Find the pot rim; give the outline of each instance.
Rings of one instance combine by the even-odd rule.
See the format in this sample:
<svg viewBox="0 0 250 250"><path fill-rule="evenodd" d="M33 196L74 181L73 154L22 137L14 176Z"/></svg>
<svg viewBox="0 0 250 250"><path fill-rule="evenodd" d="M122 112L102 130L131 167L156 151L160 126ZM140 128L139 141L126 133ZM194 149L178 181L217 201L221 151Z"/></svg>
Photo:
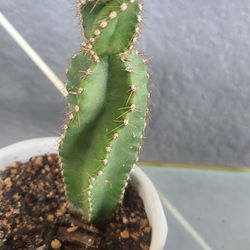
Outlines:
<svg viewBox="0 0 250 250"><path fill-rule="evenodd" d="M136 166L131 174L131 183L135 188L138 192L143 201L146 213L152 228L150 250L163 250L166 240L168 231L168 227L167 222L161 202L158 194L152 182L147 176L140 168ZM59 137L43 137L27 140L21 141L0 149L0 171L3 170L13 162L16 161L27 161L31 157L37 155L45 154L58 153L58 145Z"/></svg>

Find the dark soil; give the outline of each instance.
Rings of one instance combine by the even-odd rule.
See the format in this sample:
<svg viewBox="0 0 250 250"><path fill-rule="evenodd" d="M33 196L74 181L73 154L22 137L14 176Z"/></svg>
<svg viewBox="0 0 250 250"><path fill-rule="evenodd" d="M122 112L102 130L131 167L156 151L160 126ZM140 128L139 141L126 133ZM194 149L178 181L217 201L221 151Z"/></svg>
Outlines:
<svg viewBox="0 0 250 250"><path fill-rule="evenodd" d="M39 250L50 249L81 249L130 250L149 249L151 234L151 230L143 205L142 201L135 191L129 186L126 191L123 203L117 210L107 225L105 229L99 229L80 218L73 217L69 212L65 196L63 183L57 155L45 155L31 158L28 162L24 163L16 162L6 170L0 173L0 249L4 250L21 249L35 249Z"/></svg>

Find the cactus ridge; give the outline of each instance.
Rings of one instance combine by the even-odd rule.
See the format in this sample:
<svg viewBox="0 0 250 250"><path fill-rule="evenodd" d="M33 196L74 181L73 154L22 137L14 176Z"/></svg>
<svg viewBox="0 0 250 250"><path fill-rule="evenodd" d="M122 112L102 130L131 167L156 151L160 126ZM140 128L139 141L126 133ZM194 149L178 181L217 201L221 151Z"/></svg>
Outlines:
<svg viewBox="0 0 250 250"><path fill-rule="evenodd" d="M89 1L81 0L79 6L86 43L82 44L82 51L73 56L66 74L68 80L67 84L69 109L68 120L64 127L64 131L60 144L59 150L68 200L72 206L72 209L80 211L85 219L94 223L99 221L101 217L107 217L116 209L118 204L122 200L129 176L134 164L137 160L146 118L148 93L147 89L148 77L146 64L139 54L133 47L139 31L139 24L141 20L141 5L138 0L101 0Z"/></svg>

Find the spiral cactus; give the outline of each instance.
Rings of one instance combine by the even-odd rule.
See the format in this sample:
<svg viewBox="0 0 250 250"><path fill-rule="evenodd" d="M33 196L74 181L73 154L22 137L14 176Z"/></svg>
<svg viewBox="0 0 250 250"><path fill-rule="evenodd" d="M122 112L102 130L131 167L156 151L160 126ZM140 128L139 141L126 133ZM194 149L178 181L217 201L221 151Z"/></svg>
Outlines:
<svg viewBox="0 0 250 250"><path fill-rule="evenodd" d="M141 21L141 14L142 6L139 0L103 0L85 1L81 0L79 4L79 10L86 42L82 46L82 51L73 56L66 74L68 79L67 86L68 95L67 97L70 109L59 149L67 195L71 208L75 211L79 211L86 220L95 223L113 213L122 199L134 164L138 159L138 153L141 146L141 142L146 119L148 94L147 87L148 79L147 66L137 51L133 48L139 32L139 25Z"/></svg>

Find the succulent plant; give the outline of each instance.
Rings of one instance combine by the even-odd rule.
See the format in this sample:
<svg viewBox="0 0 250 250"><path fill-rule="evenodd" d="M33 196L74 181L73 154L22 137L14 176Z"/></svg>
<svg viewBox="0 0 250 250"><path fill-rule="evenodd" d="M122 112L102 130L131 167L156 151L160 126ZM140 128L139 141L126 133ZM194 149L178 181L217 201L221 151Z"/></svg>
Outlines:
<svg viewBox="0 0 250 250"><path fill-rule="evenodd" d="M80 212L85 219L96 224L102 218L106 218L113 213L123 198L130 174L136 161L138 161L138 153L141 146L141 142L146 124L148 92L147 90L148 76L146 63L133 47L138 35L142 6L139 0L95 0L93 1L80 1L79 10L86 42L82 44L82 51L73 56L66 74L68 80L67 85L69 109L68 119L65 125L59 149L67 196L72 210Z"/></svg>

